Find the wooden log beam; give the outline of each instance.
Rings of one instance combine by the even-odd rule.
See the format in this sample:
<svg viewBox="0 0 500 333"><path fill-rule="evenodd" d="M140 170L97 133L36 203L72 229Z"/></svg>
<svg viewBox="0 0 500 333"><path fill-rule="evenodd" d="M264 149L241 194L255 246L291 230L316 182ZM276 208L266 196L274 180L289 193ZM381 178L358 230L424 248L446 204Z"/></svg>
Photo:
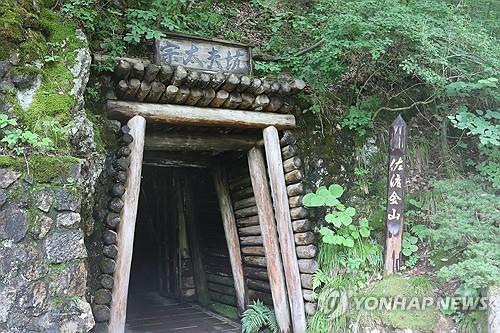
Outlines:
<svg viewBox="0 0 500 333"><path fill-rule="evenodd" d="M251 198L248 198L240 200L234 202L234 208L236 209L240 209L249 207L254 206L256 205L254 197L249 197Z"/></svg>
<svg viewBox="0 0 500 333"><path fill-rule="evenodd" d="M227 295L233 296L233 298L236 294L235 289L233 286L228 286L215 283L208 283L208 290L218 292Z"/></svg>
<svg viewBox="0 0 500 333"><path fill-rule="evenodd" d="M211 300L214 301L224 304L234 306L236 306L236 301L234 296L225 295L217 292L211 291L209 291L209 295Z"/></svg>
<svg viewBox="0 0 500 333"><path fill-rule="evenodd" d="M302 195L299 195L295 196L289 197L289 202L290 208L294 208L303 206L302 205L303 197Z"/></svg>
<svg viewBox="0 0 500 333"><path fill-rule="evenodd" d="M146 135L145 148L146 151L244 151L249 149L254 146L258 139L257 137L239 135L221 135L217 136L213 135L179 134L171 133L159 134L155 133Z"/></svg>
<svg viewBox="0 0 500 333"><path fill-rule="evenodd" d="M317 248L315 245L311 244L312 245L298 246L296 247L296 251L298 259L314 259L317 253Z"/></svg>
<svg viewBox="0 0 500 333"><path fill-rule="evenodd" d="M234 286L234 281L232 277L230 276L226 276L215 274L209 274L211 273L207 274L207 278L208 282L210 282L224 285L229 286Z"/></svg>
<svg viewBox="0 0 500 333"><path fill-rule="evenodd" d="M127 300L131 265L132 260L134 237L140 188L142 167L143 154L146 120L142 117L136 116L129 120L128 125L130 129L130 134L134 139L131 145L130 164L128 178L126 184L126 191L122 198L124 205L120 213L120 218L121 222L118 229L118 238L117 242L118 250L114 275L114 282L109 325L109 332L124 332L126 319Z"/></svg>
<svg viewBox="0 0 500 333"><path fill-rule="evenodd" d="M239 234L242 236L253 236L260 235L261 233L260 226L258 225L253 226L243 227L239 228Z"/></svg>
<svg viewBox="0 0 500 333"><path fill-rule="evenodd" d="M128 102L124 101L109 100L107 105L108 113L111 118L130 118L135 115L139 115L143 117L148 121L184 125L212 127L260 128L264 128L270 126L274 126L279 129L290 129L295 127L295 119L293 115L275 114L271 113L237 110L239 111L225 109L203 108L193 106Z"/></svg>
<svg viewBox="0 0 500 333"><path fill-rule="evenodd" d="M297 233L301 233L305 232L310 231L313 229L313 225L312 224L309 220L305 219L303 220L296 220L292 222L292 227L294 232Z"/></svg>
<svg viewBox="0 0 500 333"><path fill-rule="evenodd" d="M246 277L260 280L264 281L268 281L269 279L267 271L265 268L247 267L244 268L245 275Z"/></svg>
<svg viewBox="0 0 500 333"><path fill-rule="evenodd" d="M241 250L243 255L254 256L265 256L265 251L264 247L260 246L245 246L247 247L242 247Z"/></svg>
<svg viewBox="0 0 500 333"><path fill-rule="evenodd" d="M267 267L267 264L266 257L254 256L244 256L243 259L243 263L244 261L245 265L261 267Z"/></svg>
<svg viewBox="0 0 500 333"><path fill-rule="evenodd" d="M238 311L239 310L241 314L245 309L248 302L247 290L245 282L242 262L240 245L236 222L229 192L226 175L223 169L220 167L214 172L214 179L219 201L219 205L222 216L223 225L229 253L234 282L234 286L237 291L236 295Z"/></svg>
<svg viewBox="0 0 500 333"><path fill-rule="evenodd" d="M244 237L240 237L240 241L241 245L247 246L258 245L263 245L263 240L261 236L246 236Z"/></svg>
<svg viewBox="0 0 500 333"><path fill-rule="evenodd" d="M318 266L316 260L312 259L300 259L298 261L300 273L314 274L318 268Z"/></svg>
<svg viewBox="0 0 500 333"><path fill-rule="evenodd" d="M256 291L270 292L271 290L270 284L267 282L259 280L249 279L247 281L249 289L258 290Z"/></svg>
<svg viewBox="0 0 500 333"><path fill-rule="evenodd" d="M278 132L275 127L271 126L263 130L264 143L271 190L273 200L280 245L291 312L293 319L293 331L296 333L306 333L306 319L300 277L298 262L295 250L295 244L289 205L281 152L280 142Z"/></svg>
<svg viewBox="0 0 500 333"><path fill-rule="evenodd" d="M242 218L252 216L254 216L258 214L258 210L256 206L250 206L252 207L243 208L239 210L236 210L235 213L236 218Z"/></svg>
<svg viewBox="0 0 500 333"><path fill-rule="evenodd" d="M238 227L246 227L255 226L259 225L259 220L258 216L253 216L251 217L244 218L240 219L237 219L237 223Z"/></svg>
<svg viewBox="0 0 500 333"><path fill-rule="evenodd" d="M252 184L258 210L259 222L262 233L262 241L266 253L267 265L267 271L272 292L273 303L278 324L281 332L291 332L291 323L287 293L283 267L279 250L279 245L278 234L276 228L276 224L273 213L273 206L266 174L266 169L262 149L254 147L248 152L248 162Z"/></svg>
<svg viewBox="0 0 500 333"><path fill-rule="evenodd" d="M193 269L194 279L196 290L197 299L200 304L206 306L209 302L209 297L207 293L207 280L206 273L202 259L202 250L200 246L201 239L199 234L197 222L198 218L195 214L196 210L195 207L192 178L185 177L182 190L183 194L180 199L183 210L184 209L189 247Z"/></svg>

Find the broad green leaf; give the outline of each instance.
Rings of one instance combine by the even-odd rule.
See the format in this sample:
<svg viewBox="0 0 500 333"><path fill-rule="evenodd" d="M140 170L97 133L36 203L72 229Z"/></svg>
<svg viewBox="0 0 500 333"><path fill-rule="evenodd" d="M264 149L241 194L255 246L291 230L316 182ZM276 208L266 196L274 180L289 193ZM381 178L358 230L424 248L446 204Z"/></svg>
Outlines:
<svg viewBox="0 0 500 333"><path fill-rule="evenodd" d="M342 221L340 216L339 216L338 212L332 214L328 214L325 216L325 220L329 223L333 224L335 227L340 228L341 224L342 226Z"/></svg>
<svg viewBox="0 0 500 333"><path fill-rule="evenodd" d="M402 251L403 255L408 257L409 256L412 254L412 251L407 248L404 248Z"/></svg>
<svg viewBox="0 0 500 333"><path fill-rule="evenodd" d="M370 230L367 228L361 228L359 231L361 236L366 238L367 237L371 236L370 235Z"/></svg>
<svg viewBox="0 0 500 333"><path fill-rule="evenodd" d="M339 235L335 235L334 238L334 244L339 245L344 244L342 243L346 240L345 239L344 237Z"/></svg>
<svg viewBox="0 0 500 333"><path fill-rule="evenodd" d="M357 231L353 231L352 233L351 231L351 236L355 239L359 239L360 235L361 234Z"/></svg>
<svg viewBox="0 0 500 333"><path fill-rule="evenodd" d="M350 216L346 214L342 214L340 217L343 225L347 226L351 224L352 222L352 218Z"/></svg>
<svg viewBox="0 0 500 333"><path fill-rule="evenodd" d="M356 212L355 208L351 207L347 207L349 208L346 208L345 213L351 217L353 217L356 213Z"/></svg>
<svg viewBox="0 0 500 333"><path fill-rule="evenodd" d="M337 198L341 197L344 191L344 190L341 185L336 184L332 184L328 189L331 194L336 198Z"/></svg>
<svg viewBox="0 0 500 333"><path fill-rule="evenodd" d="M418 251L418 246L414 245L411 245L410 248L411 251L414 252Z"/></svg>
<svg viewBox="0 0 500 333"><path fill-rule="evenodd" d="M368 227L369 223L367 219L365 218L364 218L360 220L359 223L360 227L366 227L364 228Z"/></svg>
<svg viewBox="0 0 500 333"><path fill-rule="evenodd" d="M352 248L353 246L354 248L354 239L350 237L348 237L344 239L343 244L344 246Z"/></svg>
<svg viewBox="0 0 500 333"><path fill-rule="evenodd" d="M410 236L408 240L410 243L411 244L416 244L418 242L418 238L414 236Z"/></svg>
<svg viewBox="0 0 500 333"><path fill-rule="evenodd" d="M317 191L317 195L323 197L324 199L328 198L331 194L330 193L326 188L322 188Z"/></svg>
<svg viewBox="0 0 500 333"><path fill-rule="evenodd" d="M325 203L325 205L330 207L334 207L341 203L340 202L340 201L333 196L331 195L330 195L326 198Z"/></svg>
<svg viewBox="0 0 500 333"><path fill-rule="evenodd" d="M321 197L313 193L308 193L310 194L306 194L303 199L303 204L307 207L319 207L323 206L325 202L324 198Z"/></svg>
<svg viewBox="0 0 500 333"><path fill-rule="evenodd" d="M344 205L341 203L340 203L336 206L337 210L338 210L342 212L345 211L346 208L345 205Z"/></svg>

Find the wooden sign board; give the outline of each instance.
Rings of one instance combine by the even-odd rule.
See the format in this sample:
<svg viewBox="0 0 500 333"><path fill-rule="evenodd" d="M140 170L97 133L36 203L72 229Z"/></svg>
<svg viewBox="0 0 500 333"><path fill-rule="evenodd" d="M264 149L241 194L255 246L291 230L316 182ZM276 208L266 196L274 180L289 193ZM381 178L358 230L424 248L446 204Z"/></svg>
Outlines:
<svg viewBox="0 0 500 333"><path fill-rule="evenodd" d="M389 155L388 178L388 194L386 220L386 240L385 267L386 273L391 274L399 270L401 263L402 239L404 212L404 197L405 175L406 153L407 144L406 143L406 124L400 114L390 126L389 133Z"/></svg>
<svg viewBox="0 0 500 333"><path fill-rule="evenodd" d="M252 59L251 48L243 44L233 43L220 40L210 39L177 34L168 34L166 37L155 40L154 60L157 65L166 64L176 66L181 65L187 68L208 72L219 72L239 74L251 74L252 70Z"/></svg>

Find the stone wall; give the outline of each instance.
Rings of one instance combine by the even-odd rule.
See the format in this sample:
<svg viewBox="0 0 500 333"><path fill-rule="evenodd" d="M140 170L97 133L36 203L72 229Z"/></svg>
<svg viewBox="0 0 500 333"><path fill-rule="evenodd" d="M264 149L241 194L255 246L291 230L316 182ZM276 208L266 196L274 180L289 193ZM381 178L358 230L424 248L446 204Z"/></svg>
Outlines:
<svg viewBox="0 0 500 333"><path fill-rule="evenodd" d="M72 163L65 161L60 163L56 178L43 182L38 182L26 171L17 171L13 168L0 168L0 332L87 332L95 325L90 306L86 299L87 279L87 252L84 242L83 222L81 214L83 191L80 180L81 162L75 159Z"/></svg>

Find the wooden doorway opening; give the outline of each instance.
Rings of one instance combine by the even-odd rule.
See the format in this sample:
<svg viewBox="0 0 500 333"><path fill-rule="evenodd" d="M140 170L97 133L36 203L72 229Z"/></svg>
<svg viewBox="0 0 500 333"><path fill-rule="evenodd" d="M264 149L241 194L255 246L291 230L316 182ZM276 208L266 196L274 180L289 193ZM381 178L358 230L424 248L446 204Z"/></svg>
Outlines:
<svg viewBox="0 0 500 333"><path fill-rule="evenodd" d="M148 165L147 160L142 170L142 178L136 227L128 297L127 316L127 330L131 332L152 331L157 328L162 332L185 330L195 332L232 332L239 326L229 319L214 315L209 309L225 309L226 316L237 320L236 296L228 250L214 180L208 169L197 167L184 167L158 166L155 162Z"/></svg>

